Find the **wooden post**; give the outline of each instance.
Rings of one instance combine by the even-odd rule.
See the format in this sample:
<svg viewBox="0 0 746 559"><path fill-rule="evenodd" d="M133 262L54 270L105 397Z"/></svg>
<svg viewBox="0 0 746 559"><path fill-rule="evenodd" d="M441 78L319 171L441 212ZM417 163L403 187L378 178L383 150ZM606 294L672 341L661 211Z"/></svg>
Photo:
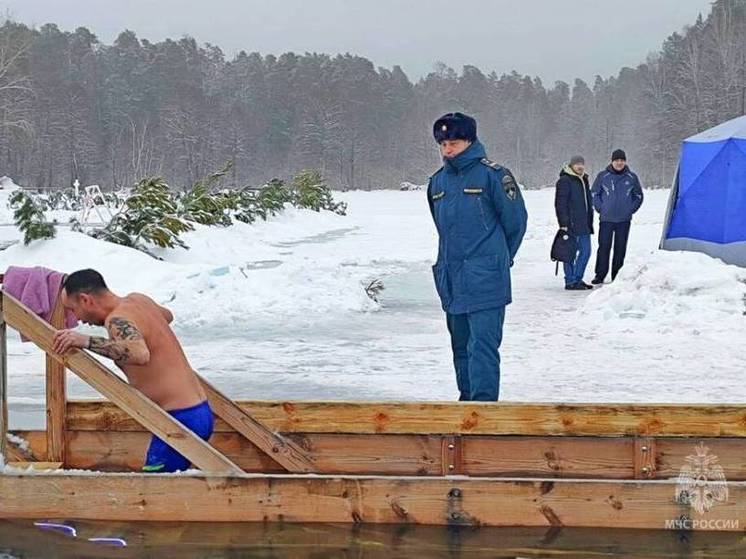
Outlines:
<svg viewBox="0 0 746 559"><path fill-rule="evenodd" d="M4 304L3 294L0 291L0 461L4 461L6 456L7 433L8 427L7 390L7 335L6 324L2 312Z"/></svg>
<svg viewBox="0 0 746 559"><path fill-rule="evenodd" d="M66 461L66 375L64 365L50 355L46 353L46 425L47 447L47 462L60 462L64 465ZM52 326L56 329L64 329L64 320L65 310L59 295L50 319Z"/></svg>

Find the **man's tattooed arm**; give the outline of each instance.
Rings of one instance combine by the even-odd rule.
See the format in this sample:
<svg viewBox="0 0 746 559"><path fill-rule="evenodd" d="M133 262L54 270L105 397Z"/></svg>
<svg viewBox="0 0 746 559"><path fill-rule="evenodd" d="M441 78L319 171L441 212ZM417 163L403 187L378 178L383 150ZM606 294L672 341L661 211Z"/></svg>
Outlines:
<svg viewBox="0 0 746 559"><path fill-rule="evenodd" d="M110 338L94 337L90 338L88 349L96 353L111 359L120 365L146 365L150 358L150 353L142 335L133 322L121 317L112 317L108 323Z"/></svg>

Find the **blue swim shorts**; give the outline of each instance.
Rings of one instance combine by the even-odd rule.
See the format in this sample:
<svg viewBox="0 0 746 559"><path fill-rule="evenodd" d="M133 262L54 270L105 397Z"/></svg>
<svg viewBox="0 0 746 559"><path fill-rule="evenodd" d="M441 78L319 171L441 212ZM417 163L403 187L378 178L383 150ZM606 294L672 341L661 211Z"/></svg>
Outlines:
<svg viewBox="0 0 746 559"><path fill-rule="evenodd" d="M159 438L154 435L147 452L145 464L142 469L145 472L163 473L185 470L190 467L190 461ZM213 432L214 424L214 416L207 400L197 405L187 408L167 412L205 441L209 439Z"/></svg>

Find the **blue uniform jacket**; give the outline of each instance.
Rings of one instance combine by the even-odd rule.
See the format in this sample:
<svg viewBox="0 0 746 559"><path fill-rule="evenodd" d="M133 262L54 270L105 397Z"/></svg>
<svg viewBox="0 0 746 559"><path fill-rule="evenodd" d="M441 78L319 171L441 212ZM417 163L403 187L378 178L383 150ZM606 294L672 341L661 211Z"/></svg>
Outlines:
<svg viewBox="0 0 746 559"><path fill-rule="evenodd" d="M524 202L517 184L510 171L487 160L483 145L477 141L456 157L444 160L444 167L431 177L427 192L430 208L439 236L438 258L433 270L436 287L444 310L450 314L461 314L505 306L512 301L510 269L526 230L527 214Z"/></svg>
<svg viewBox="0 0 746 559"><path fill-rule="evenodd" d="M592 188L593 206L600 215L600 221L618 223L630 221L633 214L637 212L643 203L643 191L638 177L627 166L619 173L609 166L597 176Z"/></svg>

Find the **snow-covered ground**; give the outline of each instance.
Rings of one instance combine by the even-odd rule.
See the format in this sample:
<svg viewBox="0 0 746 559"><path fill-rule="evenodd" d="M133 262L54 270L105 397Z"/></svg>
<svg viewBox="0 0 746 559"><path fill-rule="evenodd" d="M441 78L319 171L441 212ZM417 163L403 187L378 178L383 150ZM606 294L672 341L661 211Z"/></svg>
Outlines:
<svg viewBox="0 0 746 559"><path fill-rule="evenodd" d="M176 316L175 327L195 367L233 397L258 399L453 400L457 396L447 333L429 272L436 253L436 239L423 192L350 192L339 196L350 204L348 217L291 209L265 223L220 228L201 228L185 237L191 249L161 251L164 261L62 229L53 241L14 245L0 253L0 267L42 265L66 272L89 266L100 269L116 292L144 291L171 308ZM645 204L633 224L627 264L615 283L589 293L566 292L547 255L555 229L552 191L525 192L530 216L529 230L513 271L515 303L509 307L503 348L502 399L518 401L739 402L746 400L746 384L740 380L746 363L746 270L730 267L703 255L657 251L668 191L647 191ZM42 354L12 334L9 347L11 423L26 425L38 416L44 393ZM382 278L386 287L378 305L367 297L362 286L372 278ZM96 395L75 378L70 381L71 397ZM0 227L0 241L18 237L14 227ZM0 194L0 220L7 223L10 217ZM586 280L591 279L593 259Z"/></svg>

